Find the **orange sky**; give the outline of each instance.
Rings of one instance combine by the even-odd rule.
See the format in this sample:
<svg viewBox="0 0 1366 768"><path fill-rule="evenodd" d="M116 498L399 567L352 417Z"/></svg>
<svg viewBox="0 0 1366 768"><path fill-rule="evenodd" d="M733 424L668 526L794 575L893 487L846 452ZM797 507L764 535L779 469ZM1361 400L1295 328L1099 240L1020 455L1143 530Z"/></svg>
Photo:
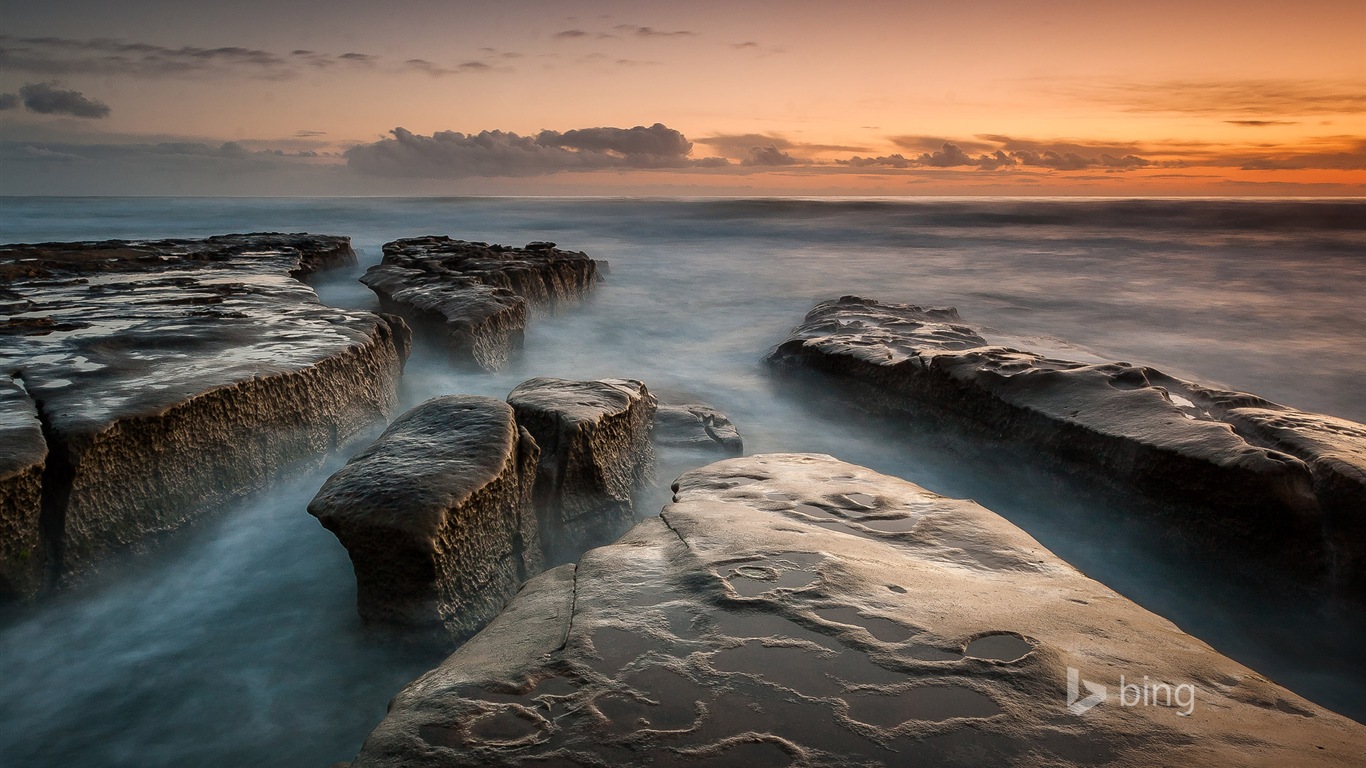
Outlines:
<svg viewBox="0 0 1366 768"><path fill-rule="evenodd" d="M224 2L206 9L160 0L31 4L4 0L0 59L0 193L385 194L1328 194L1366 195L1366 2L1348 1L1090 3L965 1L946 6L913 3L545 2ZM577 129L650 127L650 133L573 133Z"/></svg>

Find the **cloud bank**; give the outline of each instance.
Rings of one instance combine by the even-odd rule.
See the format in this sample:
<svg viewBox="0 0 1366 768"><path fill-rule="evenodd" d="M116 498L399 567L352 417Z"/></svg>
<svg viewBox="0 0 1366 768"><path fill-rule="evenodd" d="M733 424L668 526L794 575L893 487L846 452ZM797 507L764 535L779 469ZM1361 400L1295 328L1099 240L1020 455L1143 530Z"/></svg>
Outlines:
<svg viewBox="0 0 1366 768"><path fill-rule="evenodd" d="M690 159L692 144L683 134L660 123L630 128L596 127L562 132L546 130L533 137L498 130L469 134L453 131L438 131L429 136L413 133L400 127L391 131L392 137L350 148L345 154L347 164L354 170L367 175L430 178L533 176L573 171L707 167L726 163L718 158Z"/></svg>

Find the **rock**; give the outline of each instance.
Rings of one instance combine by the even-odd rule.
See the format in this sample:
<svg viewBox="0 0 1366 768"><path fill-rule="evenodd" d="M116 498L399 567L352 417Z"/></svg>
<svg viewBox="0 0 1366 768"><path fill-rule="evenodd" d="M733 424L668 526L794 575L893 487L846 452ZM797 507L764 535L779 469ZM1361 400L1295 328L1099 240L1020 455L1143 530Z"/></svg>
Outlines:
<svg viewBox="0 0 1366 768"><path fill-rule="evenodd" d="M526 578L542 569L537 519L531 504L539 451L533 439L516 425L512 408L500 400L476 396L447 396L431 400L399 417L376 441L326 481L308 509L348 549L357 578L359 614L369 623L441 628L458 639L473 634L497 614Z"/></svg>
<svg viewBox="0 0 1366 768"><path fill-rule="evenodd" d="M523 382L508 395L508 403L515 409L518 423L529 431L542 450L535 493L547 559L553 561L619 535L635 518L632 493L650 477L654 455L650 434L657 402L642 382L629 379L577 381L540 377Z"/></svg>
<svg viewBox="0 0 1366 768"><path fill-rule="evenodd" d="M674 502L619 541L531 580L500 617L441 664L400 692L356 759L355 768L446 766L647 765L1149 765L1348 766L1366 754L1366 728L1285 690L1070 567L1013 525L973 502L941 498L917 486L824 456L788 454L725 460L679 478Z"/></svg>
<svg viewBox="0 0 1366 768"><path fill-rule="evenodd" d="M1095 476L1195 510L1173 514L1178 523L1220 545L1231 542L1318 578L1326 576L1352 591L1366 586L1366 426L1285 407L1245 394L1215 390L1129 363L1088 364L1055 359L992 344L961 322L954 309L930 309L848 296L819 304L767 358L775 367L811 369L832 375L852 385L861 405L882 412L930 412L965 422L1005 440L1042 451L1064 468L1089 470Z"/></svg>
<svg viewBox="0 0 1366 768"><path fill-rule="evenodd" d="M47 450L36 408L23 388L13 380L0 375L0 601L32 597L42 587L45 558L40 525L42 505L42 480Z"/></svg>
<svg viewBox="0 0 1366 768"><path fill-rule="evenodd" d="M655 416L654 435L656 443L663 446L716 451L735 456L743 454L743 441L736 427L724 414L705 404L694 403L681 405L659 404Z"/></svg>
<svg viewBox="0 0 1366 768"><path fill-rule="evenodd" d="M62 585L91 570L104 555L140 544L291 472L290 462L316 458L393 412L406 332L400 320L322 306L311 289L294 278L353 258L346 238L269 234L224 236L200 240L124 241L0 246L0 318L0 367L24 386L44 421L48 451L44 489L44 545L51 570Z"/></svg>
<svg viewBox="0 0 1366 768"><path fill-rule="evenodd" d="M582 253L557 249L554 243L534 242L519 248L431 236L393 241L385 245L382 263L371 268L361 280L376 292L385 310L404 316L420 331L442 342L454 360L490 371L497 370L507 363L513 351L521 347L529 307L553 308L583 296L599 280L595 262Z"/></svg>

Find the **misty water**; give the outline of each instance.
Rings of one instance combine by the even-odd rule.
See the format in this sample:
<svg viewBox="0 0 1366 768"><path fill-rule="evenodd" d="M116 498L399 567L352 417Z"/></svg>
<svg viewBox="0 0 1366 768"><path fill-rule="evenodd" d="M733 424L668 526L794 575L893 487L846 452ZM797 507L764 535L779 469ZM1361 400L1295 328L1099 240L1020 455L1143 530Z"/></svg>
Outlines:
<svg viewBox="0 0 1366 768"><path fill-rule="evenodd" d="M0 203L0 242L196 236L255 230L351 235L363 265L315 285L324 302L370 308L375 298L354 279L390 239L430 233L514 245L545 239L611 262L610 274L591 299L556 316L534 318L522 356L494 376L454 372L419 345L401 386L405 408L442 393L503 395L528 376L640 378L659 393L701 399L729 414L745 438L746 453L814 450L898 476L947 495L973 498L1017 524L1076 567L1261 673L1324 706L1366 721L1366 614L1359 608L1288 585L1272 565L1210 554L1156 524L1143 504L1037 469L1024 451L978 442L942 425L873 419L818 386L774 379L759 361L816 301L852 293L893 301L958 307L965 323L1027 339L1037 350L1149 364L1195 380L1250 391L1290 405L1366 422L1366 201L920 199L916 200L318 199L6 199ZM0 615L0 756L11 766L322 766L351 758L398 688L442 659L442 649L397 643L363 633L354 610L354 581L345 550L304 511L307 501L345 456L341 455L182 533L154 551L113 564L94 584ZM710 458L669 451L641 509L657 513L673 476Z"/></svg>

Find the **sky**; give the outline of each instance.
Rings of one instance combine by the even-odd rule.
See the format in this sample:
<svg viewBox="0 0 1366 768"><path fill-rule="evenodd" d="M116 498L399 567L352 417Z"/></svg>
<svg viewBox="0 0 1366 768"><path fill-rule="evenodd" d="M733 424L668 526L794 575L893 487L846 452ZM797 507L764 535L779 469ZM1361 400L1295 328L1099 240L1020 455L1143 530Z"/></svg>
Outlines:
<svg viewBox="0 0 1366 768"><path fill-rule="evenodd" d="M748 2L368 0L223 0L209 4L162 0L0 0L0 194L389 195L1366 195L1366 1L1160 0L888 2Z"/></svg>

